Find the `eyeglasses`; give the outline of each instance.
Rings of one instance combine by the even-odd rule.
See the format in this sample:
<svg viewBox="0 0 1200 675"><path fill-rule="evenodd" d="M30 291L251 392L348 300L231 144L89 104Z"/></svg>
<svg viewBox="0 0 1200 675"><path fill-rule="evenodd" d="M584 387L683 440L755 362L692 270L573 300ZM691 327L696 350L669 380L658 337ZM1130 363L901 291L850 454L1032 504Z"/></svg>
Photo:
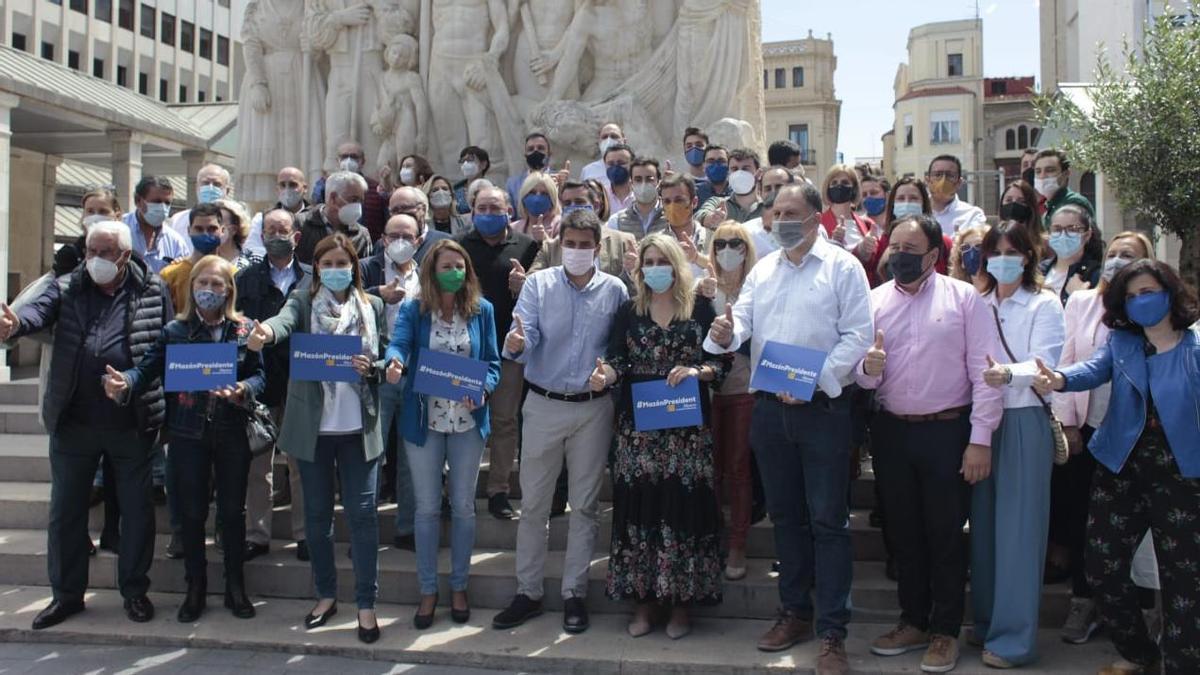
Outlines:
<svg viewBox="0 0 1200 675"><path fill-rule="evenodd" d="M410 242L415 242L416 238L415 236L407 234L395 233L384 233L384 239L389 242L393 242L401 239Z"/></svg>
<svg viewBox="0 0 1200 675"><path fill-rule="evenodd" d="M966 244L961 244L959 248L960 253L965 253L972 250L981 250L981 244L970 245Z"/></svg>
<svg viewBox="0 0 1200 675"><path fill-rule="evenodd" d="M957 172L949 171L937 171L928 173L928 177L932 180L949 179L947 180L955 181L959 179L959 175Z"/></svg>
<svg viewBox="0 0 1200 675"><path fill-rule="evenodd" d="M719 251L728 247L732 249L739 249L743 247L746 242L740 238L733 238L731 239L713 239L713 246L714 250Z"/></svg>
<svg viewBox="0 0 1200 675"><path fill-rule="evenodd" d="M1077 226L1051 226L1050 230L1051 234L1073 233L1082 234L1088 231L1087 227L1081 225Z"/></svg>

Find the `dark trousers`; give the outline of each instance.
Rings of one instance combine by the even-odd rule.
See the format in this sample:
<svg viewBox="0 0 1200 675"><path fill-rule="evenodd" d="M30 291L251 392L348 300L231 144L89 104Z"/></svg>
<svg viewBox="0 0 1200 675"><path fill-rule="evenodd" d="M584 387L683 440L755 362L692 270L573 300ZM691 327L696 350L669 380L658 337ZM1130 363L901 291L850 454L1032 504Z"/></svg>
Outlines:
<svg viewBox="0 0 1200 675"><path fill-rule="evenodd" d="M104 478L115 482L120 510L120 538L118 564L118 584L122 596L128 599L144 595L151 585L147 574L153 558L155 513L151 497L150 453L152 438L135 431L107 431L63 425L50 438L49 453L52 485L48 533L48 575L55 599L68 603L82 602L88 581L88 516L91 486L102 455L107 454L114 470Z"/></svg>
<svg viewBox="0 0 1200 675"><path fill-rule="evenodd" d="M822 636L831 633L844 637L850 616L848 602L853 572L848 503L850 430L850 402L844 397L832 400L820 395L816 401L796 406L783 404L771 396L758 395L752 414L751 444L762 472L768 510L773 524L777 555L780 561L779 590L783 608L803 616L811 613L810 594L815 601L817 634Z"/></svg>
<svg viewBox="0 0 1200 675"><path fill-rule="evenodd" d="M1049 541L1068 549L1072 588L1072 596L1079 598L1092 598L1092 591L1086 579L1084 556L1086 541L1086 527L1093 475L1098 464L1086 447L1095 429L1085 425L1080 428L1084 450L1080 454L1071 456L1067 464L1053 467L1051 479L1051 496Z"/></svg>
<svg viewBox="0 0 1200 675"><path fill-rule="evenodd" d="M202 439L171 438L170 453L176 476L186 577L190 581L206 580L205 527L209 511L210 491L210 477L214 480L217 508L217 519L223 542L225 580L241 581L245 538L245 502L251 456L244 427L220 429L210 429Z"/></svg>
<svg viewBox="0 0 1200 675"><path fill-rule="evenodd" d="M945 421L908 422L882 411L873 420L873 458L878 491L887 514L887 525L884 531L899 574L898 591L903 622L925 631L957 638L964 614L967 554L963 528L970 508L970 487L959 474L963 453L969 442L971 429L969 415Z"/></svg>

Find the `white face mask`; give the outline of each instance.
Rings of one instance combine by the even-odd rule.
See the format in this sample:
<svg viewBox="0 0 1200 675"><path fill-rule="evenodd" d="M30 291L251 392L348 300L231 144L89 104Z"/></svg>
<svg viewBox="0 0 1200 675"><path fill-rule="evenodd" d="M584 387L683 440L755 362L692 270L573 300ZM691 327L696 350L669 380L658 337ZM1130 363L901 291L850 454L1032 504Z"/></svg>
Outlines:
<svg viewBox="0 0 1200 675"><path fill-rule="evenodd" d="M356 173L360 170L360 165L357 159L350 157L342 159L338 164L342 170Z"/></svg>
<svg viewBox="0 0 1200 675"><path fill-rule="evenodd" d="M473 161L464 161L460 166L463 177L469 180L474 178L478 174L479 168L477 163Z"/></svg>
<svg viewBox="0 0 1200 675"><path fill-rule="evenodd" d="M644 205L654 203L658 197L657 186L650 183L638 183L633 185L633 193L637 202Z"/></svg>
<svg viewBox="0 0 1200 675"><path fill-rule="evenodd" d="M1035 178L1035 190L1044 197L1048 199L1054 196L1060 189L1059 180L1059 176L1050 176L1052 177Z"/></svg>
<svg viewBox="0 0 1200 675"><path fill-rule="evenodd" d="M449 191L443 189L433 192L429 197L431 207L440 209L449 207L452 203L453 199Z"/></svg>
<svg viewBox="0 0 1200 675"><path fill-rule="evenodd" d="M732 271L739 269L745 260L745 254L743 251L731 248L726 248L716 253L716 259L718 264L723 270Z"/></svg>
<svg viewBox="0 0 1200 675"><path fill-rule="evenodd" d="M1103 266L1102 277L1106 282L1111 282L1116 273L1126 266L1135 261L1133 259L1117 257L1113 257L1106 260Z"/></svg>
<svg viewBox="0 0 1200 675"><path fill-rule="evenodd" d="M399 239L387 245L386 252L387 257L398 265L403 265L409 262L413 258L415 251L415 247L414 243L404 239Z"/></svg>
<svg viewBox="0 0 1200 675"><path fill-rule="evenodd" d="M288 188L279 192L279 203L287 209L294 209L301 201L301 195L299 190Z"/></svg>
<svg viewBox="0 0 1200 675"><path fill-rule="evenodd" d="M357 223L362 214L362 203L347 203L338 209L337 215L341 224L348 226Z"/></svg>
<svg viewBox="0 0 1200 675"><path fill-rule="evenodd" d="M97 223L112 220L112 217L101 214L93 214L82 218L82 227L85 234L90 227L91 226Z"/></svg>
<svg viewBox="0 0 1200 675"><path fill-rule="evenodd" d="M87 272L94 282L99 285L105 285L112 282L118 274L119 268L117 264L113 262L98 256L93 256L87 260L86 265Z"/></svg>
<svg viewBox="0 0 1200 675"><path fill-rule="evenodd" d="M620 140L608 137L599 140L599 147L601 158L605 154L610 147L621 142Z"/></svg>
<svg viewBox="0 0 1200 675"><path fill-rule="evenodd" d="M582 276L594 267L594 249L573 249L564 247L562 250L562 257L563 265L568 274L575 276Z"/></svg>
<svg viewBox="0 0 1200 675"><path fill-rule="evenodd" d="M727 180L730 187L734 194L741 195L747 194L754 190L756 181L752 172L744 170L739 170L731 173Z"/></svg>
<svg viewBox="0 0 1200 675"><path fill-rule="evenodd" d="M410 167L402 167L399 173L400 182L404 185L412 185L415 178L415 171Z"/></svg>

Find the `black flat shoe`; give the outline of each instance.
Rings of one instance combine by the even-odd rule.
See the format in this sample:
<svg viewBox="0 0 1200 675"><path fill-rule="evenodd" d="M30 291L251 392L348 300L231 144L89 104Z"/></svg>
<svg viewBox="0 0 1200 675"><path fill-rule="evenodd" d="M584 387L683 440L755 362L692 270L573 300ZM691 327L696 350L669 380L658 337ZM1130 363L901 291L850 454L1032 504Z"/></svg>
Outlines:
<svg viewBox="0 0 1200 675"><path fill-rule="evenodd" d="M357 630L357 636L360 641L366 644L372 644L379 640L381 633L378 623L372 628L365 628L359 623Z"/></svg>
<svg viewBox="0 0 1200 675"><path fill-rule="evenodd" d="M248 562L269 552L269 546L267 545L247 541L245 545L244 554L243 561Z"/></svg>
<svg viewBox="0 0 1200 675"><path fill-rule="evenodd" d="M247 596L243 582L239 581L227 581L224 599L224 604L226 608L230 610L235 617L243 619L253 618L256 613L254 606Z"/></svg>
<svg viewBox="0 0 1200 675"><path fill-rule="evenodd" d="M177 613L177 620L182 623L192 623L198 620L206 607L206 580L189 581L185 597Z"/></svg>
<svg viewBox="0 0 1200 675"><path fill-rule="evenodd" d="M452 595L451 613L450 611L452 621L457 624L466 624L470 619L471 612L468 599L468 606L464 609L461 610L453 607L453 593Z"/></svg>
<svg viewBox="0 0 1200 675"><path fill-rule="evenodd" d="M393 539L393 545L395 549L402 550L415 551L415 538L413 534L408 534L406 535L396 535Z"/></svg>
<svg viewBox="0 0 1200 675"><path fill-rule="evenodd" d="M330 608L320 615L309 614L304 617L304 625L307 630L310 630L324 626L328 619L337 614L337 605L336 601Z"/></svg>
<svg viewBox="0 0 1200 675"><path fill-rule="evenodd" d="M543 614L542 600L533 600L524 594L516 594L510 605L493 619L493 628L502 630L518 627L528 620Z"/></svg>
<svg viewBox="0 0 1200 675"><path fill-rule="evenodd" d="M310 561L310 554L306 540L298 540L296 546L296 557L298 560L307 562Z"/></svg>
<svg viewBox="0 0 1200 675"><path fill-rule="evenodd" d="M421 630L428 629L433 623L436 612L436 608L438 603L438 594L433 594L433 609L427 614L420 614L420 604L417 611L414 615L413 622L414 628Z"/></svg>
<svg viewBox="0 0 1200 675"><path fill-rule="evenodd" d="M143 623L151 621L155 613L153 604L146 595L124 600L124 608L129 619L134 622Z"/></svg>
<svg viewBox="0 0 1200 675"><path fill-rule="evenodd" d="M32 622L32 630L42 630L60 624L72 615L82 612L85 608L84 602L66 603L55 600L38 614Z"/></svg>
<svg viewBox="0 0 1200 675"><path fill-rule="evenodd" d="M563 628L567 633L577 634L585 632L589 626L589 621L588 614L584 600L577 597L571 597L564 600L564 609Z"/></svg>

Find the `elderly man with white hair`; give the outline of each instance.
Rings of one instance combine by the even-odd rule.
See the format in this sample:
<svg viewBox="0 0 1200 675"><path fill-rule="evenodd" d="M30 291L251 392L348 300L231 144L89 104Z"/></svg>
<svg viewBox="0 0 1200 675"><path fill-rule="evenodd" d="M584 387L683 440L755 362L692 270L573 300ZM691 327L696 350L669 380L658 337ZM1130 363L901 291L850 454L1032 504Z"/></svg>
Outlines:
<svg viewBox="0 0 1200 675"><path fill-rule="evenodd" d="M229 197L232 187L232 179L228 170L218 164L210 163L201 167L196 176L196 190L193 203L198 204L215 202ZM191 254L191 243L189 233L189 208L174 215L171 220L170 227L179 234L186 243L188 251L183 257Z"/></svg>
<svg viewBox="0 0 1200 675"><path fill-rule="evenodd" d="M87 232L85 262L62 282L49 284L41 295L18 308L0 307L0 340L23 337L54 328L50 372L42 404L42 420L50 436L49 454L52 486L48 534L48 572L54 600L33 619L33 629L48 628L83 610L88 578L88 501L92 481L102 455L108 455L114 470L121 520L118 566L118 583L128 618L139 623L152 620L155 611L147 595L155 532L154 509L151 499L151 447L164 418L165 406L161 383L153 382L130 406L120 406L105 397L103 379L109 374L130 368L152 347L174 311L164 284L133 251L130 229L120 221L93 223Z"/></svg>
<svg viewBox="0 0 1200 675"><path fill-rule="evenodd" d="M364 200L368 187L367 182L361 175L348 171L339 171L330 175L325 182L325 202L318 208L313 208L296 215L301 229L301 239L295 253L297 258L304 264L312 264L313 251L320 240L335 233L342 233L351 239L360 260L370 257L374 245L366 227L359 224Z"/></svg>
<svg viewBox="0 0 1200 675"><path fill-rule="evenodd" d="M424 191L416 187L404 186L393 191L388 201L389 221L394 216L404 214L412 217L417 221L418 233L421 238L421 242L414 254L413 258L419 265L434 243L442 239L450 238L449 234L428 227L428 220L430 212L430 206L428 198Z"/></svg>

